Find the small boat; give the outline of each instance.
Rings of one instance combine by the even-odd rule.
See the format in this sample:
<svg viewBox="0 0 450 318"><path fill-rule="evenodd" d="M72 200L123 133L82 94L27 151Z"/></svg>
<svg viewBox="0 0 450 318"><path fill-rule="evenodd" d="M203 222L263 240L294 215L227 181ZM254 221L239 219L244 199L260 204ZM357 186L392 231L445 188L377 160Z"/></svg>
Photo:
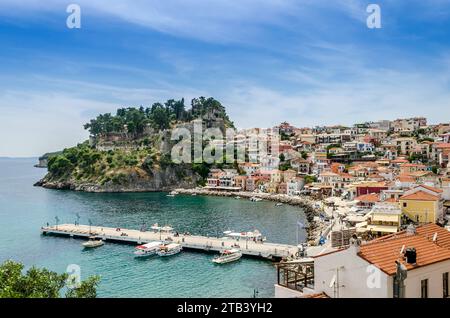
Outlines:
<svg viewBox="0 0 450 318"><path fill-rule="evenodd" d="M197 193L192 193L191 196L197 196Z"/></svg>
<svg viewBox="0 0 450 318"><path fill-rule="evenodd" d="M235 199L241 199L241 197L240 196L236 196Z"/></svg>
<svg viewBox="0 0 450 318"><path fill-rule="evenodd" d="M96 239L96 237L89 237L89 240L86 242L82 243L82 246L86 248L93 248L98 247L104 245L104 241L101 239Z"/></svg>
<svg viewBox="0 0 450 318"><path fill-rule="evenodd" d="M159 249L162 243L161 241L155 241L153 242L152 242L137 246L135 249L134 253L136 257L144 257L149 256L157 254L156 253Z"/></svg>
<svg viewBox="0 0 450 318"><path fill-rule="evenodd" d="M162 244L159 249L156 253L160 256L169 256L177 254L182 251L182 247L180 244L174 243L165 243L167 244Z"/></svg>
<svg viewBox="0 0 450 318"><path fill-rule="evenodd" d="M258 202L263 200L261 199L256 197L252 197L251 196L250 201L254 202Z"/></svg>
<svg viewBox="0 0 450 318"><path fill-rule="evenodd" d="M211 261L217 264L223 264L239 260L242 256L242 252L238 249L232 248L234 249L225 250L220 254L221 255L216 257Z"/></svg>
<svg viewBox="0 0 450 318"><path fill-rule="evenodd" d="M276 203L275 207L276 206L282 206L284 204L282 203Z"/></svg>

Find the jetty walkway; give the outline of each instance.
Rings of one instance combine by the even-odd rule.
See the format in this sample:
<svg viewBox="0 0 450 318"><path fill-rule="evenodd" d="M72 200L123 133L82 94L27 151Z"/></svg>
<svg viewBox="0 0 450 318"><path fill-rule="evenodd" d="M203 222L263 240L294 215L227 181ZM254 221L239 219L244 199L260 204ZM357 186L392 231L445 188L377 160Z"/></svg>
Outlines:
<svg viewBox="0 0 450 318"><path fill-rule="evenodd" d="M100 238L106 241L112 241L120 243L139 244L147 243L152 241L169 240L181 244L183 248L207 251L215 251L219 252L227 248L237 247L241 250L243 255L252 256L275 260L287 257L295 256L299 250L297 246L264 242L258 242L241 238L239 239L228 237L211 237L182 234L177 234L173 232L155 231L143 231L131 229L116 228L97 226L65 224L43 227L40 232L44 235L55 235L82 238L86 238L93 236Z"/></svg>

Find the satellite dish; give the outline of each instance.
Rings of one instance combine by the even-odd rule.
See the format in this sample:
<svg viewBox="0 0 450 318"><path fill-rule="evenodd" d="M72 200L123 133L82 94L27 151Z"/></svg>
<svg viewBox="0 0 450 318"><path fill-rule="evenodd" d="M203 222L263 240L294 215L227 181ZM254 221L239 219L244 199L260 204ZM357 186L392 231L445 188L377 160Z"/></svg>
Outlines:
<svg viewBox="0 0 450 318"><path fill-rule="evenodd" d="M336 281L336 275L333 275L332 280L330 282L329 287L331 288L335 285Z"/></svg>

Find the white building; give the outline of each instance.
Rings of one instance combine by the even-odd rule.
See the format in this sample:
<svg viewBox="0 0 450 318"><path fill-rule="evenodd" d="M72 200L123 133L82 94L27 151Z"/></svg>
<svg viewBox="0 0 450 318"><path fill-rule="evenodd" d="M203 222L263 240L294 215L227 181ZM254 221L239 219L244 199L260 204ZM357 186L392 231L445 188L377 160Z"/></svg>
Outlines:
<svg viewBox="0 0 450 318"><path fill-rule="evenodd" d="M449 287L448 278L450 270L450 232L434 224L427 224L411 231L405 231L383 237L361 245L355 244L346 249L316 256L313 261L314 271L308 270L311 264L306 265L298 274L301 279L294 283L290 280L284 280L286 270L278 271L278 282L275 286L275 297L308 297L308 295L324 294L332 298L395 298L399 297L412 298L447 298L449 294ZM313 273L303 278L302 273ZM288 273L287 277L292 277L292 273Z"/></svg>

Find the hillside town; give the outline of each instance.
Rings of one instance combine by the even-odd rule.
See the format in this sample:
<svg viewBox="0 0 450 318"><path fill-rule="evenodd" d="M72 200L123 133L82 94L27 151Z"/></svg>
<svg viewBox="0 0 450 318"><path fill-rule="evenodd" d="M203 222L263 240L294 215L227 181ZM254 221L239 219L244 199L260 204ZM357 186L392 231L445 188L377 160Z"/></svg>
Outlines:
<svg viewBox="0 0 450 318"><path fill-rule="evenodd" d="M279 152L274 155L269 152L258 162L241 162L236 169L214 169L210 172L205 189L216 192L245 192L291 198L300 197L315 199L322 211L320 219L326 225L320 233L319 245L323 245L320 252L308 244L303 258L282 262L277 266L278 282L275 286L276 297L448 297L448 273L450 269L450 235L448 223L450 216L450 123L429 126L425 117L357 124L352 127L332 126L309 128L297 128L285 122L276 127L280 134ZM380 274L378 287L372 289L366 281L371 264ZM238 143L245 135L245 131L235 137Z"/></svg>

